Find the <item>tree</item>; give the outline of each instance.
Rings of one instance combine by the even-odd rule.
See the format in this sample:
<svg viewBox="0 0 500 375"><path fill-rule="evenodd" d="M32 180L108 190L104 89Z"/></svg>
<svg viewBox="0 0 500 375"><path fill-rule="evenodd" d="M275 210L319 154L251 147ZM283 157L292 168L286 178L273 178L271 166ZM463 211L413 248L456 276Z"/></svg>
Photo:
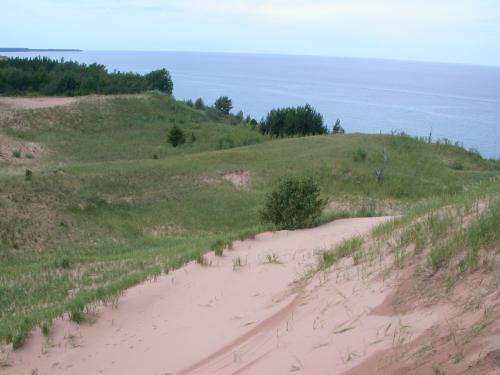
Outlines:
<svg viewBox="0 0 500 375"><path fill-rule="evenodd" d="M145 77L149 84L152 89L161 91L171 95L173 91L173 83L171 77L169 73L166 69L159 69L161 70L156 70L149 73L145 75Z"/></svg>
<svg viewBox="0 0 500 375"><path fill-rule="evenodd" d="M327 129L324 125L323 116L307 103L305 106L281 108L271 110L268 114L265 120L261 121L261 131L265 134L269 134L273 136L279 137L295 135L299 135L303 136L308 135L323 134L327 133Z"/></svg>
<svg viewBox="0 0 500 375"><path fill-rule="evenodd" d="M244 114L243 111L240 110L235 116L238 120L240 122L242 122L244 118Z"/></svg>
<svg viewBox="0 0 500 375"><path fill-rule="evenodd" d="M202 98L198 98L198 100L197 98L194 104L195 109L200 110L204 109L205 107L204 100L203 102Z"/></svg>
<svg viewBox="0 0 500 375"><path fill-rule="evenodd" d="M229 115L230 112L233 107L232 105L232 101L229 97L225 96L221 96L216 100L214 104L214 108L221 113L225 115Z"/></svg>
<svg viewBox="0 0 500 375"><path fill-rule="evenodd" d="M44 57L26 58L10 58L6 60L0 60L0 92L5 95L24 95L28 94L43 95L71 95L69 96L96 94L127 94L138 93L153 90L158 90L172 95L173 85L169 72L165 69L156 70L144 75L134 73L108 72L105 66L97 64L86 65L71 61L55 60Z"/></svg>
<svg viewBox="0 0 500 375"><path fill-rule="evenodd" d="M190 143L194 143L196 141L196 137L194 133L192 132L191 132L189 140Z"/></svg>
<svg viewBox="0 0 500 375"><path fill-rule="evenodd" d="M344 128L341 126L341 122L340 119L337 119L332 130L332 134L344 134L345 132Z"/></svg>
<svg viewBox="0 0 500 375"><path fill-rule="evenodd" d="M168 137L168 141L174 148L185 143L185 135L183 131L178 127L174 125L172 129L170 131Z"/></svg>
<svg viewBox="0 0 500 375"><path fill-rule="evenodd" d="M271 223L281 228L292 229L303 227L313 224L315 220L319 217L326 202L319 197L320 190L317 184L310 178L300 178L288 177L279 184L276 190L269 194L267 197L264 208L261 212L261 219L265 222Z"/></svg>

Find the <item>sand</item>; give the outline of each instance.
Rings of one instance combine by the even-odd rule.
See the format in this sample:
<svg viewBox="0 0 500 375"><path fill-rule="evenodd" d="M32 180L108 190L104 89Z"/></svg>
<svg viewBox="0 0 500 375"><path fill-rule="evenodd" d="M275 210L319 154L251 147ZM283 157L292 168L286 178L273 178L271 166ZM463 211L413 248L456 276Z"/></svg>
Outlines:
<svg viewBox="0 0 500 375"><path fill-rule="evenodd" d="M120 300L118 306L99 307L97 322L79 325L63 320L56 322L48 339L36 331L25 347L9 355L10 366L0 370L8 374L28 374L36 368L38 374L285 374L296 372L302 374L339 374L355 367L378 351L394 348L419 336L437 321L443 320L450 311L446 305L398 316L373 315L374 309L384 303L400 282L398 272L385 279L362 266L354 267L350 258L343 261L332 271L306 277L317 262L316 251L332 248L344 239L357 235L366 236L373 226L388 218L360 218L340 220L312 229L261 234L254 239L235 243L232 250L226 250L223 258L207 254L207 267L192 263L158 279L129 289Z"/></svg>
<svg viewBox="0 0 500 375"><path fill-rule="evenodd" d="M0 109L34 109L65 105L71 104L76 102L79 98L71 97L43 97L40 96L36 97L0 97Z"/></svg>

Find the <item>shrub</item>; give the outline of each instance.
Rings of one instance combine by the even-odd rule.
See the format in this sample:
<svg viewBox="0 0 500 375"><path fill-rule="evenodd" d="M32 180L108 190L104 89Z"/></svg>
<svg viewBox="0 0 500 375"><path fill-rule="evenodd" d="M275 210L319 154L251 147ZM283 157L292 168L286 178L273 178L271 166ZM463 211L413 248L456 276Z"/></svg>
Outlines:
<svg viewBox="0 0 500 375"><path fill-rule="evenodd" d="M25 172L25 180L27 181L31 181L32 179L32 171L30 169L26 169Z"/></svg>
<svg viewBox="0 0 500 375"><path fill-rule="evenodd" d="M319 197L320 193L318 185L310 178L301 178L288 177L279 184L276 190L269 194L267 197L264 208L261 213L261 217L264 222L271 223L281 228L294 229L311 225L319 217L326 202Z"/></svg>
<svg viewBox="0 0 500 375"><path fill-rule="evenodd" d="M55 260L55 264L56 268L65 269L70 269L71 267L71 263L68 257L63 257L65 256L58 258Z"/></svg>
<svg viewBox="0 0 500 375"><path fill-rule="evenodd" d="M70 320L76 323L81 323L85 321L85 316L83 312L83 310L74 308L70 311L69 316Z"/></svg>
<svg viewBox="0 0 500 375"><path fill-rule="evenodd" d="M51 324L50 322L43 322L41 326L41 329L44 336L48 336L50 332Z"/></svg>
<svg viewBox="0 0 500 375"><path fill-rule="evenodd" d="M214 104L214 108L219 112L225 115L229 115L230 112L233 107L232 105L232 101L229 97L225 96L221 96L216 100Z"/></svg>
<svg viewBox="0 0 500 375"><path fill-rule="evenodd" d="M20 158L21 156L21 152L17 150L15 150L12 152L12 156L16 158Z"/></svg>
<svg viewBox="0 0 500 375"><path fill-rule="evenodd" d="M269 134L276 137L299 135L303 136L307 135L324 134L328 132L326 127L324 125L323 116L307 103L304 107L293 107L274 109L269 112L265 119L261 124L261 132L265 134Z"/></svg>
<svg viewBox="0 0 500 375"><path fill-rule="evenodd" d="M456 160L452 162L449 167L452 169L457 170L464 170L464 165L461 161L457 160Z"/></svg>
<svg viewBox="0 0 500 375"><path fill-rule="evenodd" d="M356 162L362 161L366 160L367 154L367 153L364 149L360 148L359 148L355 151L353 159Z"/></svg>
<svg viewBox="0 0 500 375"><path fill-rule="evenodd" d="M168 137L168 141L174 148L185 143L185 136L183 131L178 127L174 125L172 129L170 131Z"/></svg>
<svg viewBox="0 0 500 375"><path fill-rule="evenodd" d="M22 328L13 338L12 343L14 351L15 350L21 348L24 344L28 338L29 334L28 330L24 328Z"/></svg>

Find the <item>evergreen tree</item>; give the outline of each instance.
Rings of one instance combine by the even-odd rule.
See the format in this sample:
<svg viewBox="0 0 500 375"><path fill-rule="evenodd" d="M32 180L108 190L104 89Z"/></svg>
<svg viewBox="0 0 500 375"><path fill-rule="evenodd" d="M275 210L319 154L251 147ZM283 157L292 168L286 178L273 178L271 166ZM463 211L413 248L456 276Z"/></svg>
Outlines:
<svg viewBox="0 0 500 375"><path fill-rule="evenodd" d="M233 107L232 102L232 101L229 97L225 96L221 96L216 100L214 104L214 108L221 113L225 115L229 115L230 112Z"/></svg>
<svg viewBox="0 0 500 375"><path fill-rule="evenodd" d="M194 106L197 110L201 110L205 108L205 105L203 100L201 99L203 98L199 98L195 100Z"/></svg>
<svg viewBox="0 0 500 375"><path fill-rule="evenodd" d="M168 141L174 148L185 143L185 135L183 131L178 127L174 125L172 129L170 131L168 137Z"/></svg>
<svg viewBox="0 0 500 375"><path fill-rule="evenodd" d="M344 134L345 132L344 128L341 126L341 122L340 119L337 119L332 130L332 134Z"/></svg>

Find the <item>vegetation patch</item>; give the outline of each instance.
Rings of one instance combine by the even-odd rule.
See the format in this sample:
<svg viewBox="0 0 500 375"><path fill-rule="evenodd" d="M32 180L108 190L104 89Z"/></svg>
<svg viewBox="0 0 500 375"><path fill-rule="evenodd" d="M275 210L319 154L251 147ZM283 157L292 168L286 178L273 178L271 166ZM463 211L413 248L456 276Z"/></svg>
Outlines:
<svg viewBox="0 0 500 375"><path fill-rule="evenodd" d="M173 83L169 73L166 69L155 70L145 75L130 73L115 72L109 73L103 65L95 64L87 65L71 61L55 60L44 57L36 57L34 58L18 58L0 59L0 92L6 95L46 95L50 96L57 95L76 96L94 94L124 94L139 93L151 90L157 90L172 95Z"/></svg>
<svg viewBox="0 0 500 375"><path fill-rule="evenodd" d="M319 217L326 202L320 198L320 190L318 185L310 178L302 178L287 177L282 181L274 191L267 196L264 208L261 213L262 220L275 225L280 228L292 229L304 227L312 225Z"/></svg>

